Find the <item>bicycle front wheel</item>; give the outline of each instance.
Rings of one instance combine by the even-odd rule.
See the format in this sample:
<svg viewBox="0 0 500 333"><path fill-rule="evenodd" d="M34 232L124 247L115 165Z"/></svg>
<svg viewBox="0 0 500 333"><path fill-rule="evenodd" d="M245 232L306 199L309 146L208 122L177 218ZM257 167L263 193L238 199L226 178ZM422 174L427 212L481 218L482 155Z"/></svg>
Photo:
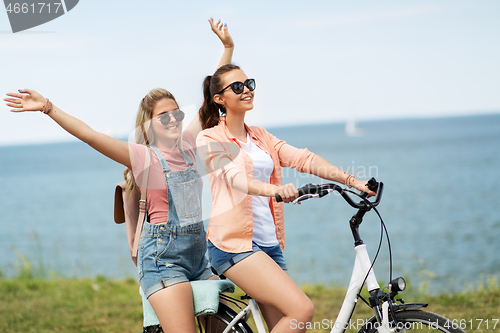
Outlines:
<svg viewBox="0 0 500 333"><path fill-rule="evenodd" d="M222 333L237 314L231 308L224 304L219 303L219 308L217 313L210 315L202 317L197 317L197 332L204 333ZM254 333L244 320L240 320L233 325L229 332L240 333Z"/></svg>
<svg viewBox="0 0 500 333"><path fill-rule="evenodd" d="M438 331L446 333L465 333L456 322L450 320L440 315L431 312L419 310L407 310L398 312L393 315L397 321L391 323L391 327L395 328L397 333L398 332L406 333L404 332L436 332ZM378 322L372 317L363 327L362 329L357 332L361 333L377 333Z"/></svg>

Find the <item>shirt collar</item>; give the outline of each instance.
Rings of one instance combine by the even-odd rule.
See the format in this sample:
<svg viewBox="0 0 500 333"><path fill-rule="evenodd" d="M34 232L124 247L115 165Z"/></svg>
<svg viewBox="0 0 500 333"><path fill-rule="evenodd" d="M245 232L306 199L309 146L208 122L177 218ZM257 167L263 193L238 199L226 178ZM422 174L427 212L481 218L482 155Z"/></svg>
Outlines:
<svg viewBox="0 0 500 333"><path fill-rule="evenodd" d="M227 127L225 119L225 116L223 119L221 116L220 125L221 127L227 137L232 140L237 141L237 140L231 133ZM254 132L250 127L245 124L244 125L246 130L248 134L249 134L253 141L258 141L258 139Z"/></svg>

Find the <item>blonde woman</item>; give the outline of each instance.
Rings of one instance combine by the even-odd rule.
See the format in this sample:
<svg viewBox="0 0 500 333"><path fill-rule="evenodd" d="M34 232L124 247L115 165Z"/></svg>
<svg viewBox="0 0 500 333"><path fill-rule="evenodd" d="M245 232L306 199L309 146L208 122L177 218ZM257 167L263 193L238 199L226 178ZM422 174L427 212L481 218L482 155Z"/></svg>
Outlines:
<svg viewBox="0 0 500 333"><path fill-rule="evenodd" d="M194 314L191 288L189 281L214 278L205 255L206 251L206 238L201 215L201 177L195 165L195 139L202 128L198 114L183 131L182 122L184 115L173 95L165 89L152 89L142 100L137 115L135 143L129 143L118 140L94 130L81 121L64 112L34 90L24 89L16 93L7 93L8 97L4 99L13 112L36 111L44 112L64 129L102 154L127 167L125 174L129 192L145 186L137 181L141 180L146 158L150 158L150 168L147 189L147 205L148 221L144 222L137 258L137 263L141 288L152 306L165 332L195 332ZM220 22L215 23L210 19L210 25L225 47L219 66L231 62L234 45L226 25L222 26Z"/></svg>

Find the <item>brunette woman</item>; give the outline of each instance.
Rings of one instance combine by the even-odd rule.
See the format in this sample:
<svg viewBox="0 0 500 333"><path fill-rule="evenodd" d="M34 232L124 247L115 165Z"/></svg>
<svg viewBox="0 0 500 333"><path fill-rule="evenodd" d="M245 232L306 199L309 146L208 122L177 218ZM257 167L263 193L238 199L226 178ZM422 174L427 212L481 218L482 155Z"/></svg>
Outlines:
<svg viewBox="0 0 500 333"><path fill-rule="evenodd" d="M248 78L238 66L230 64L220 67L213 75L206 77L203 84L204 101L199 113L203 128L197 139L198 152L206 170L211 184L212 204L209 226L207 232L209 257L218 274L223 274L257 301L271 332L290 332L295 327L304 327L312 319L314 310L312 302L287 274L287 267L282 253L285 243L283 203L278 203L274 197L278 193L286 203L294 200L299 194L294 184L282 185L281 167L288 167L348 186L374 195L365 185L367 181L359 181L306 149L298 149L275 137L263 128L246 125L245 116L253 107L256 84L254 79ZM294 322L304 325L290 325Z"/></svg>

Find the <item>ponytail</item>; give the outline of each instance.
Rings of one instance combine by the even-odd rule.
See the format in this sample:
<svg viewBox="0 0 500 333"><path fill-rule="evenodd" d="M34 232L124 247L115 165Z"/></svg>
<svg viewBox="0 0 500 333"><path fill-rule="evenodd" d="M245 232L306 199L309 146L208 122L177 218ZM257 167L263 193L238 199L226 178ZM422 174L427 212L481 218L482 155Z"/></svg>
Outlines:
<svg viewBox="0 0 500 333"><path fill-rule="evenodd" d="M216 103L213 98L216 93L223 89L222 84L223 75L233 70L240 70L239 66L232 64L220 66L213 75L205 77L203 84L203 102L200 108L199 113L200 122L203 130L217 125L220 119L219 112L225 116L226 111L224 106Z"/></svg>
<svg viewBox="0 0 500 333"><path fill-rule="evenodd" d="M206 76L203 82L203 102L200 108L199 113L200 122L202 126L202 129L211 128L218 124L220 118L219 115L219 109L220 109L218 104L214 102L212 94L210 92L210 85L212 76Z"/></svg>

